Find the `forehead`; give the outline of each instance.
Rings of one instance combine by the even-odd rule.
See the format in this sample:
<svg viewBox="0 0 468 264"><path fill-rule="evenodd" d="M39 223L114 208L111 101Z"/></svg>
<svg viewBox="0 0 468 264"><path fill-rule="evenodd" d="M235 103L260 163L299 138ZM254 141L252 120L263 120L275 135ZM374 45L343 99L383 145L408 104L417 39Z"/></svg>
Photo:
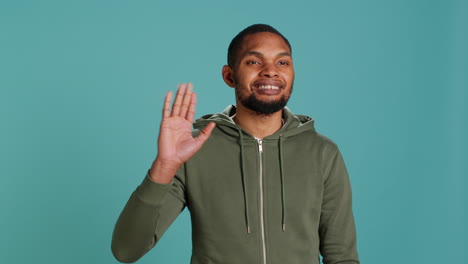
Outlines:
<svg viewBox="0 0 468 264"><path fill-rule="evenodd" d="M283 53L285 52L290 53L290 48L282 37L276 34L268 32L259 32L261 33L256 33L245 36L242 42L240 53L241 55L246 53L250 51L260 51L258 52L267 51Z"/></svg>

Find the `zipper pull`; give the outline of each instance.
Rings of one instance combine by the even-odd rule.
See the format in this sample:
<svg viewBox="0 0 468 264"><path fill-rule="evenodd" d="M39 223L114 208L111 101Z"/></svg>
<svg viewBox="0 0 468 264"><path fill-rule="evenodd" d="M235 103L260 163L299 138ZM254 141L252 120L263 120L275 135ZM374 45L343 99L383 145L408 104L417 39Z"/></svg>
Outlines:
<svg viewBox="0 0 468 264"><path fill-rule="evenodd" d="M258 141L259 148L259 152L262 153L263 152L262 139L258 139L257 141Z"/></svg>

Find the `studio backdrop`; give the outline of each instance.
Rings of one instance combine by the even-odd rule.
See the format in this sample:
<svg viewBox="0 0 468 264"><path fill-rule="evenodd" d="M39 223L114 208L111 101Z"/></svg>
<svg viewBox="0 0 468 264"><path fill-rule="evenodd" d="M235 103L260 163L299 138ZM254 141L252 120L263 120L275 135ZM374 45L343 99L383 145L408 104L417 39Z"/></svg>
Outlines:
<svg viewBox="0 0 468 264"><path fill-rule="evenodd" d="M296 76L293 93L288 106L293 112L314 117L317 131L332 139L340 147L348 169L353 190L353 205L358 237L358 250L362 264L425 263L467 263L466 252L466 178L468 174L467 130L468 50L468 2L463 0L423 0L239 1L95 1L21 0L0 2L0 262L12 264L45 263L49 264L116 263L111 253L110 244L114 224L131 193L142 180L156 155L158 131L164 94L183 82L193 82L199 98L197 116L217 112L234 103L234 91L222 82L221 69L226 62L227 47L233 37L246 26L256 23L271 24L291 41ZM156 247L137 263L189 263L191 252L190 214L186 209L169 229Z"/></svg>

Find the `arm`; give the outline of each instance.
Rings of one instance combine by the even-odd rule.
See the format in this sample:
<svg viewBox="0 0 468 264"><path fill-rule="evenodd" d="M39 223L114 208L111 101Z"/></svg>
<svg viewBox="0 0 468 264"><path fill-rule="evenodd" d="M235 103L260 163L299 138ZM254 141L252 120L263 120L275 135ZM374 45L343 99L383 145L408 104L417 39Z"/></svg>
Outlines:
<svg viewBox="0 0 468 264"><path fill-rule="evenodd" d="M120 215L115 226L112 239L112 252L116 259L125 263L131 263L136 261L154 247L169 226L185 207L184 186L181 175L176 176L171 184L160 184L152 181L147 173L143 181L132 194Z"/></svg>
<svg viewBox="0 0 468 264"><path fill-rule="evenodd" d="M352 199L350 182L344 162L339 150L335 147L332 155L324 155L325 159L323 162L324 182L324 192L323 197L319 231L320 239L320 250L323 257L323 263L328 264L358 264L359 262L356 247L356 234L352 209Z"/></svg>
<svg viewBox="0 0 468 264"><path fill-rule="evenodd" d="M210 135L214 127L214 122L207 125L196 138L192 138L192 125L195 113L196 99L196 94L192 92L192 84L180 84L177 94L171 111L172 92L168 92L165 99L158 143L158 154L141 185L134 191L118 219L114 229L112 240L112 251L117 260L127 263L135 262L153 247L161 237L165 231L185 207L185 173L183 164L197 152Z"/></svg>

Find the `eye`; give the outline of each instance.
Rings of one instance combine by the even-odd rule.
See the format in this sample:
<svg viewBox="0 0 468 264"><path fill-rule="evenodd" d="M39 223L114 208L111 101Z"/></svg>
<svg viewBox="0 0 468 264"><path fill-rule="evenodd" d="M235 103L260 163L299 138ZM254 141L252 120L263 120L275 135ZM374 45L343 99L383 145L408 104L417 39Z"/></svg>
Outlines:
<svg viewBox="0 0 468 264"><path fill-rule="evenodd" d="M251 64L252 65L261 63L258 61L254 60L250 60L245 63L249 65Z"/></svg>
<svg viewBox="0 0 468 264"><path fill-rule="evenodd" d="M286 66L290 64L286 61L279 61L278 63L283 66Z"/></svg>

